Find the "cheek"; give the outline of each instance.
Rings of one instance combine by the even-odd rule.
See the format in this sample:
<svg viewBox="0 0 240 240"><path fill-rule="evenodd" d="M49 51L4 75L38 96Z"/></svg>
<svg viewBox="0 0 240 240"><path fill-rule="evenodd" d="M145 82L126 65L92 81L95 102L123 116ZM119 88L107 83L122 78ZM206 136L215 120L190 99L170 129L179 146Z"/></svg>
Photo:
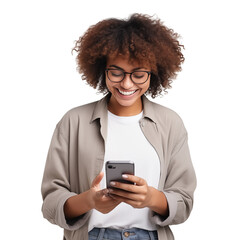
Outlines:
<svg viewBox="0 0 240 240"><path fill-rule="evenodd" d="M105 80L106 86L109 90L110 86L109 82L106 76Z"/></svg>
<svg viewBox="0 0 240 240"><path fill-rule="evenodd" d="M150 85L150 81L148 81L148 82L144 84L145 85L141 87L143 88L141 88L143 92L146 92L148 89Z"/></svg>
<svg viewBox="0 0 240 240"><path fill-rule="evenodd" d="M114 86L114 83L110 82L106 77L105 82L106 80L106 85L107 89L111 92Z"/></svg>

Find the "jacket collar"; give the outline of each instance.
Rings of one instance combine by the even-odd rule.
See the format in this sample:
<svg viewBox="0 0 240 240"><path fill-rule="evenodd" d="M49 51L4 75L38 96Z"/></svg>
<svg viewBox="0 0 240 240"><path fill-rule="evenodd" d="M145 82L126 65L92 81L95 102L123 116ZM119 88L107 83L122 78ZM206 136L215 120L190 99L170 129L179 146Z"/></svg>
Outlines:
<svg viewBox="0 0 240 240"><path fill-rule="evenodd" d="M111 95L109 94L106 95L106 96L101 99L97 102L93 112L91 122L95 121L97 119L105 118L107 116L108 106L107 108L108 102L109 100Z"/></svg>
<svg viewBox="0 0 240 240"><path fill-rule="evenodd" d="M148 99L145 95L142 96L143 106L143 116L144 118L148 118L149 119L155 123L157 123L156 113L155 112L154 107L154 103Z"/></svg>
<svg viewBox="0 0 240 240"><path fill-rule="evenodd" d="M107 109L108 102L110 98L111 94L107 94L107 95L97 102L97 103L93 112L92 118L91 121L92 122L97 119L105 119L107 115L108 107ZM157 123L157 121L154 109L154 104L144 95L142 96L143 106L143 118L147 118L156 123Z"/></svg>

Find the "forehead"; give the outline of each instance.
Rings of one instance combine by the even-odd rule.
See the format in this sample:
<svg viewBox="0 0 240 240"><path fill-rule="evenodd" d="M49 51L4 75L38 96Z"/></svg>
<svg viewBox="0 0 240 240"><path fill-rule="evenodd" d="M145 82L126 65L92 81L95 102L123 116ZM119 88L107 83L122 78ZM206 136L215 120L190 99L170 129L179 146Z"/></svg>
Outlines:
<svg viewBox="0 0 240 240"><path fill-rule="evenodd" d="M107 59L107 66L114 65L115 65L124 69L125 70L131 70L137 68L148 68L149 64L147 63L143 63L137 59L130 58L129 56L119 55L115 56L109 56Z"/></svg>

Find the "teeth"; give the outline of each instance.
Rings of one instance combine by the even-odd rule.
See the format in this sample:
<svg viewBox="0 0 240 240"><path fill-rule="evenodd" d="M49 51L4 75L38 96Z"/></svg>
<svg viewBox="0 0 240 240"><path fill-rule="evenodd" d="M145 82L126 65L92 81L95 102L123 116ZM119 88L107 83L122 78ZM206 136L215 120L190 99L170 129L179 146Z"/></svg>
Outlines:
<svg viewBox="0 0 240 240"><path fill-rule="evenodd" d="M122 91L118 89L120 93L126 96L133 95L131 94L135 93L135 90L126 92Z"/></svg>

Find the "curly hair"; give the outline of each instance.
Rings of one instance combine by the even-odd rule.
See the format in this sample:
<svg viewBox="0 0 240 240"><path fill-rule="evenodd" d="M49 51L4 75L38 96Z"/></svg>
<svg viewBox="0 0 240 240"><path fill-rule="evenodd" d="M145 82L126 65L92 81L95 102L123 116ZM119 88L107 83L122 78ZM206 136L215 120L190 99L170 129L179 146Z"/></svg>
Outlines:
<svg viewBox="0 0 240 240"><path fill-rule="evenodd" d="M77 52L77 56L76 59L79 73L82 74L82 79L87 81L90 86L97 88L100 92L107 93L108 91L105 81L105 70L108 57L115 57L118 55L123 55L128 56L129 61L137 61L141 64L150 66L152 72L149 89L147 90L146 94L150 94L153 98L160 94L168 88L171 88L172 79L176 78L177 72L181 71L181 65L184 61L184 57L181 51L184 46L179 43L179 35L172 30L163 25L160 19L154 19L150 16L141 14L133 14L128 19L124 20L112 18L101 21L89 28L81 38L77 41L73 50Z"/></svg>

